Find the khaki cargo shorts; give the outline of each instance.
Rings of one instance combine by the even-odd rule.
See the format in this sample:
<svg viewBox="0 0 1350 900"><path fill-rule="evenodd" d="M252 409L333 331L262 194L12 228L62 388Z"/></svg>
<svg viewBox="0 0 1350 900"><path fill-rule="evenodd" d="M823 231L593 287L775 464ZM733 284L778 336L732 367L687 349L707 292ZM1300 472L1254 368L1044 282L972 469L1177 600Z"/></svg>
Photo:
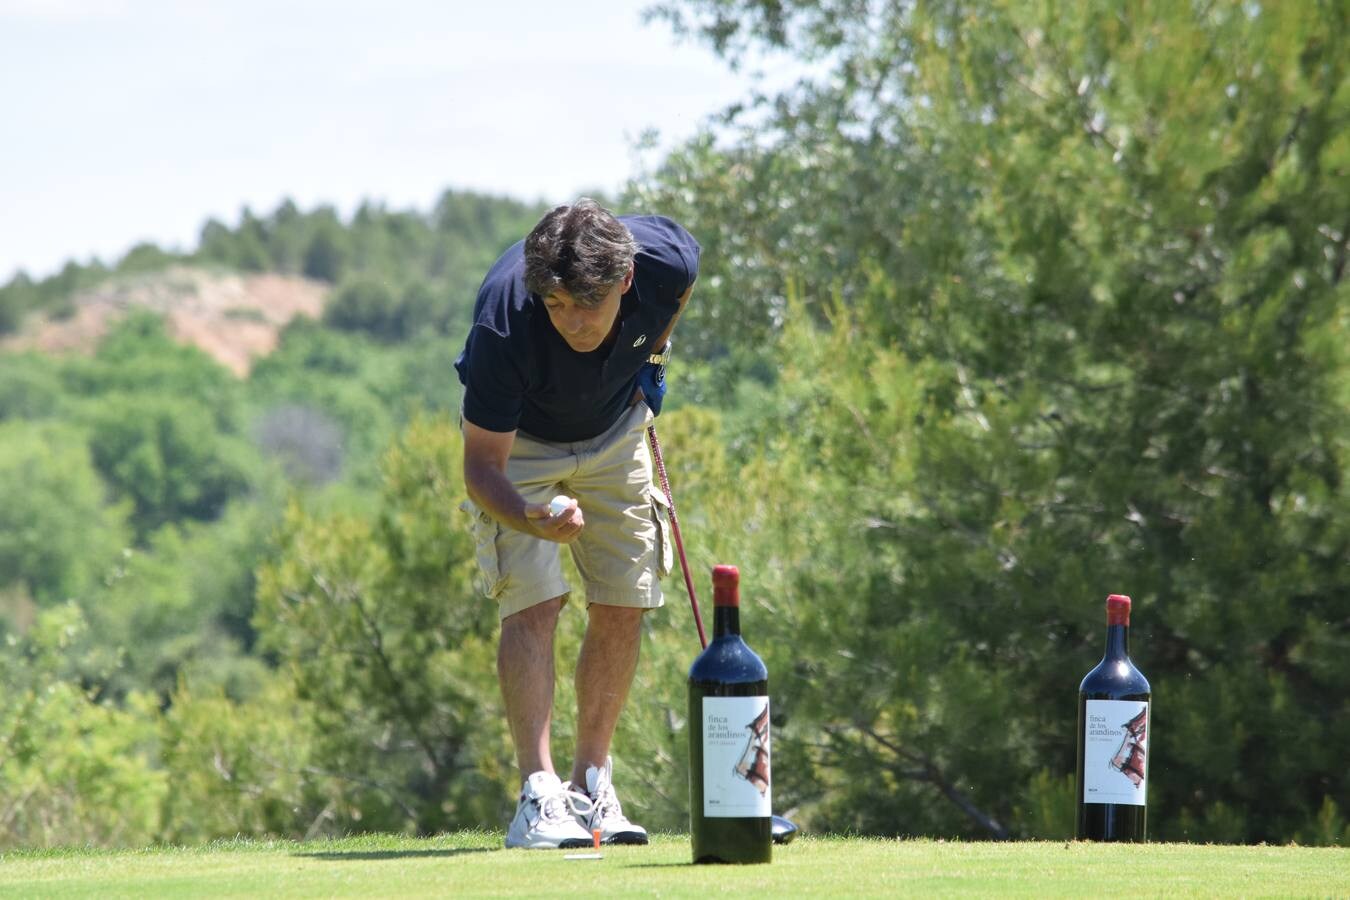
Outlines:
<svg viewBox="0 0 1350 900"><path fill-rule="evenodd" d="M567 545L584 585L587 603L653 609L664 604L659 579L671 571L672 558L667 501L661 489L653 484L652 463L644 438L651 410L638 402L605 434L576 443L547 443L517 431L505 474L528 503L548 503L557 493L575 497L586 521L580 536L569 545L539 539L502 525L468 500L459 507L472 515L483 594L498 602L501 619L572 590L562 573L560 549Z"/></svg>

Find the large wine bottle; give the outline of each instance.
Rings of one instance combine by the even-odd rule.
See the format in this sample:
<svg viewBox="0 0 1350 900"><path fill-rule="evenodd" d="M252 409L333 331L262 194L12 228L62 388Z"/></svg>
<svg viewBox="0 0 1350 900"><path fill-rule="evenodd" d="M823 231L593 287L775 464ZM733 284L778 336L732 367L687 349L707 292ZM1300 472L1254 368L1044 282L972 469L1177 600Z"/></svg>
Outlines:
<svg viewBox="0 0 1350 900"><path fill-rule="evenodd" d="M1107 627L1104 659L1082 679L1078 693L1077 776L1077 838L1090 840L1138 842L1146 840L1146 803L1151 690L1148 682L1128 656L1128 637L1131 601L1128 596L1112 594L1106 600Z"/></svg>
<svg viewBox="0 0 1350 900"><path fill-rule="evenodd" d="M689 706L691 769L690 785L692 850L694 863L766 863L772 861L768 674L765 665L740 636L738 570L732 566L716 566L713 571L715 612L713 639L695 661L689 672Z"/></svg>

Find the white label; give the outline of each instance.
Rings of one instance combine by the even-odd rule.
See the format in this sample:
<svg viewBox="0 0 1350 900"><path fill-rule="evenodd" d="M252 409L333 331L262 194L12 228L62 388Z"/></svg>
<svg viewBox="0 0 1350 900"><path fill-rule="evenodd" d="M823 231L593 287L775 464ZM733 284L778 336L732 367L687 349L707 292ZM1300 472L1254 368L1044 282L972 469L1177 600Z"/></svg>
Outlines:
<svg viewBox="0 0 1350 900"><path fill-rule="evenodd" d="M1149 704L1145 701L1087 700L1084 727L1084 802L1145 806L1146 786Z"/></svg>
<svg viewBox="0 0 1350 900"><path fill-rule="evenodd" d="M708 817L766 817L771 815L769 699L766 695L747 697L704 697L702 713L703 779L704 815Z"/></svg>

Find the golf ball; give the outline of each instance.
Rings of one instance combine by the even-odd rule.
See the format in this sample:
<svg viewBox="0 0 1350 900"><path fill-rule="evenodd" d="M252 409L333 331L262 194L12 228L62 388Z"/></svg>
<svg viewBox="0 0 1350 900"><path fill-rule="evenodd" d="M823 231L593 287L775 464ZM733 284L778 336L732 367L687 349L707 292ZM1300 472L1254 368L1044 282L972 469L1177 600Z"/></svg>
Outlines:
<svg viewBox="0 0 1350 900"><path fill-rule="evenodd" d="M566 510L572 503L572 499L564 495L558 495L553 498L550 503L550 513L555 516Z"/></svg>

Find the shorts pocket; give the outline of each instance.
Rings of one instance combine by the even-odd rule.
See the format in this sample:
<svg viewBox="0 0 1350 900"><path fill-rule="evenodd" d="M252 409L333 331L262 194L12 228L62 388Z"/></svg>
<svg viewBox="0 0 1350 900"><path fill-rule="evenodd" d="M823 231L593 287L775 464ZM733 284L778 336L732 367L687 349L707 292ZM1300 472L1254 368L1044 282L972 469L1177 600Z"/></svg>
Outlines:
<svg viewBox="0 0 1350 900"><path fill-rule="evenodd" d="M488 598L496 599L504 587L504 580L501 574L497 541L501 528L500 524L488 514L477 507L472 501L466 500L458 507L473 516L472 531L475 541L475 549L480 578L479 586L482 593Z"/></svg>
<svg viewBox="0 0 1350 900"><path fill-rule="evenodd" d="M653 485L648 492L651 505L651 513L656 529L655 533L656 539L655 553L657 562L658 577L664 578L673 570L674 552L670 519L670 509L668 501L662 490Z"/></svg>

